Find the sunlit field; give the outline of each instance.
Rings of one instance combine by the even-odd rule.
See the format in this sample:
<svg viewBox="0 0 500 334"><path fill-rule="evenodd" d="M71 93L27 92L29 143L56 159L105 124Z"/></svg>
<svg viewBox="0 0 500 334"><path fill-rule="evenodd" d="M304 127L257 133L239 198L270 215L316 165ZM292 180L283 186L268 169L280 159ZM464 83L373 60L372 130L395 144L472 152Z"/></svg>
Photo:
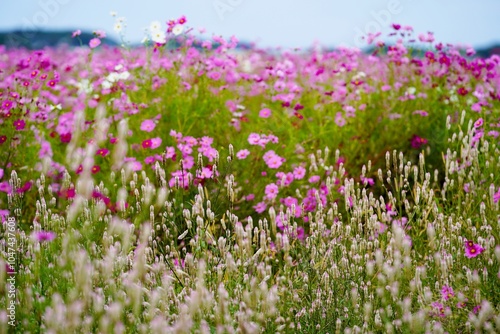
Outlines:
<svg viewBox="0 0 500 334"><path fill-rule="evenodd" d="M367 35L370 52L344 48L280 51L237 47L238 40L211 36L198 40L182 17L164 26L152 24L149 37L141 47L109 47L102 43L106 34L98 30L90 44L79 48L48 48L36 51L0 48L0 214L1 218L0 297L0 333L500 333L500 111L500 57L476 58L473 50L437 43L432 34L413 32L412 27L393 25L391 36Z"/></svg>

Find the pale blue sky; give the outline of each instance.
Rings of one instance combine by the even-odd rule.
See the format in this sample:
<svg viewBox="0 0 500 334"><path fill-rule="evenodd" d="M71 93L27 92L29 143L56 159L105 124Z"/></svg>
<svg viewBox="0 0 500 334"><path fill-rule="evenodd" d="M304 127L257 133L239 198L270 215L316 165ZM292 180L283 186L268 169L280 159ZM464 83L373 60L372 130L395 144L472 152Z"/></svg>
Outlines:
<svg viewBox="0 0 500 334"><path fill-rule="evenodd" d="M60 29L105 30L110 36L117 37L113 30L114 20L109 13L115 11L127 20L127 39L133 42L141 41L143 30L153 19L163 22L186 14L189 26L194 28L205 27L208 36L215 34L226 36L236 35L240 40L257 42L259 46L306 47L317 41L326 46L344 45L349 46L362 46L359 41L360 34L378 27L387 33L388 25L394 22L413 26L416 32L433 31L438 41L479 46L485 46L500 41L500 0L467 1L463 0L312 0L304 1L290 0L138 0L0 0L0 31L16 28Z"/></svg>

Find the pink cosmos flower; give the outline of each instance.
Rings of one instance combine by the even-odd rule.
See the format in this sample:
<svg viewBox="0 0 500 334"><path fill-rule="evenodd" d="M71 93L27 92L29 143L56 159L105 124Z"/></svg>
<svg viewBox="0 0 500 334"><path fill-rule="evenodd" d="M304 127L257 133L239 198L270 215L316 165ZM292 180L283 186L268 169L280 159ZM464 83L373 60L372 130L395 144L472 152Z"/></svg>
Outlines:
<svg viewBox="0 0 500 334"><path fill-rule="evenodd" d="M42 141L41 143L41 147L39 151L39 158L47 157L51 157L53 156L53 152L50 143L46 141Z"/></svg>
<svg viewBox="0 0 500 334"><path fill-rule="evenodd" d="M178 186L184 188L188 188L193 179L193 175L191 173L187 173L184 171L176 171L171 173L172 177L169 181L169 186L172 188Z"/></svg>
<svg viewBox="0 0 500 334"><path fill-rule="evenodd" d="M260 135L255 133L252 133L248 136L248 140L249 144L254 145L259 145Z"/></svg>
<svg viewBox="0 0 500 334"><path fill-rule="evenodd" d="M464 300L460 301L456 304L456 307L460 309L465 308L467 305L468 300L466 297Z"/></svg>
<svg viewBox="0 0 500 334"><path fill-rule="evenodd" d="M418 115L419 115L423 117L427 117L428 116L428 112L424 110L417 110L412 113Z"/></svg>
<svg viewBox="0 0 500 334"><path fill-rule="evenodd" d="M217 156L217 150L211 147L202 147L200 148L199 149L200 153L201 153L206 157L208 158L211 163Z"/></svg>
<svg viewBox="0 0 500 334"><path fill-rule="evenodd" d="M197 145L198 144L198 140L195 138L191 136L185 136L183 139L183 141L186 145L193 146Z"/></svg>
<svg viewBox="0 0 500 334"><path fill-rule="evenodd" d="M286 173L285 177L284 186L288 186L289 185L293 182L294 178L293 173L289 172L287 173Z"/></svg>
<svg viewBox="0 0 500 334"><path fill-rule="evenodd" d="M5 181L0 183L0 192L4 192L10 194L12 191L12 189L8 181Z"/></svg>
<svg viewBox="0 0 500 334"><path fill-rule="evenodd" d="M145 158L144 161L147 164L151 164L155 162L155 157L153 156L149 156Z"/></svg>
<svg viewBox="0 0 500 334"><path fill-rule="evenodd" d="M177 140L180 140L182 137L183 136L182 133L176 132L175 130L171 130L169 134Z"/></svg>
<svg viewBox="0 0 500 334"><path fill-rule="evenodd" d="M6 221L9 216L9 210L0 210L0 220L2 223Z"/></svg>
<svg viewBox="0 0 500 334"><path fill-rule="evenodd" d="M207 76L211 79L216 81L220 79L221 77L221 76L220 72L216 71L212 71L208 73Z"/></svg>
<svg viewBox="0 0 500 334"><path fill-rule="evenodd" d="M335 123L340 127L342 127L346 124L346 120L343 118L342 113L338 112L336 115L335 119Z"/></svg>
<svg viewBox="0 0 500 334"><path fill-rule="evenodd" d="M279 168L282 164L284 160L283 158L279 156L272 150L270 150L264 154L263 158L265 162L269 168L275 169Z"/></svg>
<svg viewBox="0 0 500 334"><path fill-rule="evenodd" d="M483 124L484 123L482 118L479 118L474 124L474 128L478 128L482 126Z"/></svg>
<svg viewBox="0 0 500 334"><path fill-rule="evenodd" d="M207 136L203 136L200 140L200 145L203 146L211 146L213 142L213 138Z"/></svg>
<svg viewBox="0 0 500 334"><path fill-rule="evenodd" d="M101 39L106 37L106 35L105 31L101 30L98 30L93 32L95 36L96 35L98 38L102 38Z"/></svg>
<svg viewBox="0 0 500 334"><path fill-rule="evenodd" d="M280 186L287 186L291 184L293 182L294 178L293 173L289 172L290 173L279 172L275 174L277 178L278 179L276 183ZM283 180L283 184L282 182Z"/></svg>
<svg viewBox="0 0 500 334"><path fill-rule="evenodd" d="M273 200L277 197L279 191L278 187L275 183L271 183L271 184L266 185L265 190L265 198L272 201Z"/></svg>
<svg viewBox="0 0 500 334"><path fill-rule="evenodd" d="M175 160L176 156L175 149L174 147L168 146L165 150L165 156L168 160L169 159Z"/></svg>
<svg viewBox="0 0 500 334"><path fill-rule="evenodd" d="M0 169L0 179L3 178L4 174L4 171L1 167Z"/></svg>
<svg viewBox="0 0 500 334"><path fill-rule="evenodd" d="M259 117L264 118L269 118L271 115L271 110L267 108L262 109L259 113Z"/></svg>
<svg viewBox="0 0 500 334"><path fill-rule="evenodd" d="M138 171L142 170L142 164L138 161L132 161L131 160L130 165L133 171Z"/></svg>
<svg viewBox="0 0 500 334"><path fill-rule="evenodd" d="M471 110L475 111L476 112L481 112L482 108L482 107L481 103L475 103L471 106Z"/></svg>
<svg viewBox="0 0 500 334"><path fill-rule="evenodd" d="M310 182L308 183L315 183L319 182L320 178L320 176L316 175L312 176L311 176L308 181Z"/></svg>
<svg viewBox="0 0 500 334"><path fill-rule="evenodd" d="M498 203L500 200L500 187L499 189L493 196L494 203Z"/></svg>
<svg viewBox="0 0 500 334"><path fill-rule="evenodd" d="M281 199L281 203L282 203L287 207L291 207L293 205L298 206L298 200L296 198L289 196L285 198L283 198Z"/></svg>
<svg viewBox="0 0 500 334"><path fill-rule="evenodd" d="M156 125L154 121L147 119L149 120L144 120L141 124L140 128L142 131L149 132L153 131Z"/></svg>
<svg viewBox="0 0 500 334"><path fill-rule="evenodd" d="M97 47L101 44L101 40L98 38L94 38L89 41L89 46L92 50L93 49Z"/></svg>
<svg viewBox="0 0 500 334"><path fill-rule="evenodd" d="M247 149L242 149L244 150L241 150L236 153L236 157L241 160L246 158L250 153Z"/></svg>
<svg viewBox="0 0 500 334"><path fill-rule="evenodd" d="M304 167L300 166L299 166L295 168L294 167L293 174L294 178L298 180L301 179L303 179L306 173L306 169Z"/></svg>
<svg viewBox="0 0 500 334"><path fill-rule="evenodd" d="M253 207L256 211L257 213L261 213L265 211L267 208L267 206L265 202L260 202L258 203L254 206Z"/></svg>
<svg viewBox="0 0 500 334"><path fill-rule="evenodd" d="M493 130L492 130L488 132L488 136L490 136L494 138L498 138L500 136L500 132Z"/></svg>
<svg viewBox="0 0 500 334"><path fill-rule="evenodd" d="M81 30L79 29L75 31L72 33L72 38L74 38L81 35Z"/></svg>
<svg viewBox="0 0 500 334"><path fill-rule="evenodd" d="M185 156L190 155L193 151L193 149L191 145L183 144L178 144L177 146L180 151L182 152L183 156Z"/></svg>
<svg viewBox="0 0 500 334"><path fill-rule="evenodd" d="M422 42L427 42L431 43L434 42L434 38L433 33L430 32L426 34L420 34L418 37L418 39Z"/></svg>
<svg viewBox="0 0 500 334"><path fill-rule="evenodd" d="M429 314L432 316L437 317L446 317L446 313L449 311L449 307L446 307L446 308L440 303L438 302L434 302L430 305L433 307L433 311Z"/></svg>

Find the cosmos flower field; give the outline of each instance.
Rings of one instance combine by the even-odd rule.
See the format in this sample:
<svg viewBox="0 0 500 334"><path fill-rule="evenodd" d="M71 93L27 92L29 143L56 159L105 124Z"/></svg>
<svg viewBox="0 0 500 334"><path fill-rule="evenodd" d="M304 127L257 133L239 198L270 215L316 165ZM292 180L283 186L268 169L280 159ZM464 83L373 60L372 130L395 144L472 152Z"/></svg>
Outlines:
<svg viewBox="0 0 500 334"><path fill-rule="evenodd" d="M384 36L368 35L373 52L367 53L347 48L279 51L237 47L238 39L213 36L198 41L180 19L169 23L166 31L152 30L149 43L137 48L110 47L100 43L106 34L98 31L90 44L79 48L49 48L33 51L0 47L0 282L0 332L41 333L496 333L500 332L500 146L500 57L477 58L472 50L435 42L432 34L417 35L411 28L393 25L389 43Z"/></svg>

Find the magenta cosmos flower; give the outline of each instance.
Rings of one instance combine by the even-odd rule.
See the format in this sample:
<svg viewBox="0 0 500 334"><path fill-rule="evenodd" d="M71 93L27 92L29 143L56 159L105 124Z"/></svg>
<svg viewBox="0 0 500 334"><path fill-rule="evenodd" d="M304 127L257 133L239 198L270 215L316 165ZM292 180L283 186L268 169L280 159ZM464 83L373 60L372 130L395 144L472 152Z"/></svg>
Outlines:
<svg viewBox="0 0 500 334"><path fill-rule="evenodd" d="M55 233L51 231L45 231L41 230L43 231L34 232L33 234L33 238L39 242L49 242L55 239Z"/></svg>
<svg viewBox="0 0 500 334"><path fill-rule="evenodd" d="M422 147L424 145L428 143L428 140L424 138L420 137L416 135L413 135L412 139L411 137L411 144L412 148L418 149Z"/></svg>
<svg viewBox="0 0 500 334"><path fill-rule="evenodd" d="M108 155L109 154L109 150L105 148L100 148L102 149L97 150L96 155L99 155L104 157Z"/></svg>
<svg viewBox="0 0 500 334"><path fill-rule="evenodd" d="M8 100L5 100L2 102L1 109L7 112L11 110L14 106L15 108L16 103L12 101Z"/></svg>
<svg viewBox="0 0 500 334"><path fill-rule="evenodd" d="M101 169L102 168L98 165L94 165L91 170L92 174L94 174L98 173Z"/></svg>
<svg viewBox="0 0 500 334"><path fill-rule="evenodd" d="M446 301L455 296L454 292L452 287L445 285L444 285L441 290L442 299Z"/></svg>
<svg viewBox="0 0 500 334"><path fill-rule="evenodd" d="M469 258L473 258L478 256L479 255L484 252L484 248L482 247L478 244L474 244L472 241L468 240L465 243L465 256Z"/></svg>
<svg viewBox="0 0 500 334"><path fill-rule="evenodd" d="M16 130L22 130L24 129L26 124L24 120L18 119L13 122L13 124Z"/></svg>

